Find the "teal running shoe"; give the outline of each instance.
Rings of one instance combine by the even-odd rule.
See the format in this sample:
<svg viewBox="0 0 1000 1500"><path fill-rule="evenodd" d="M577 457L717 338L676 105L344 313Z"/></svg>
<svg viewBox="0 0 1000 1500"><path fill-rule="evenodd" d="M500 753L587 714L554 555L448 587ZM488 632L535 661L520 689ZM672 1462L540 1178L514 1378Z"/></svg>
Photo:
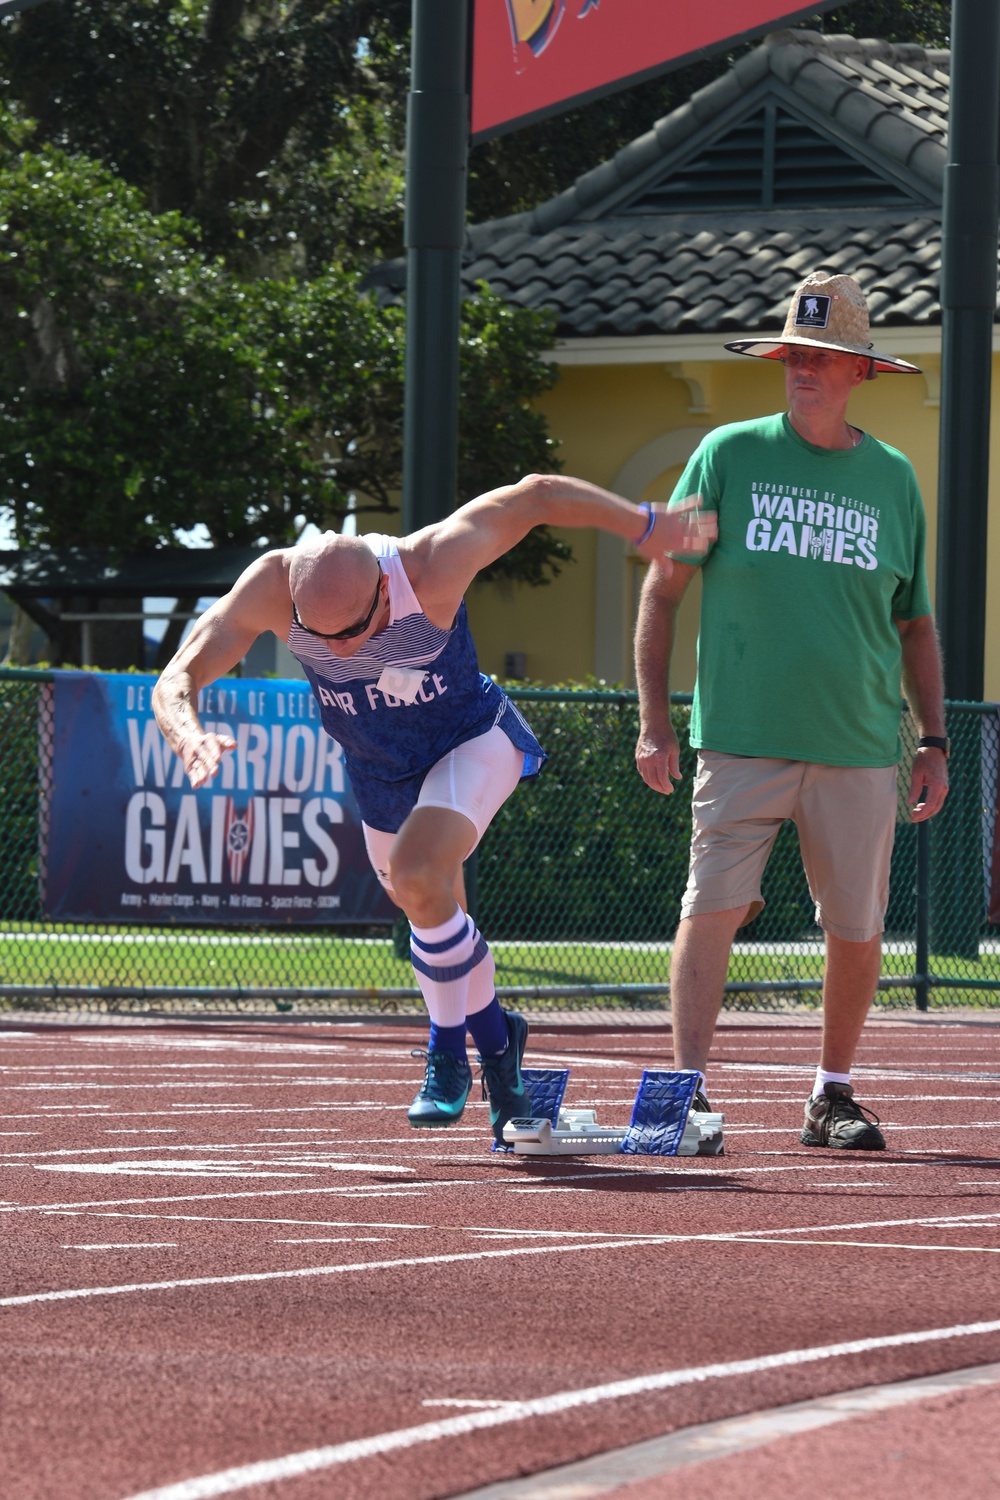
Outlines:
<svg viewBox="0 0 1000 1500"><path fill-rule="evenodd" d="M496 1143L504 1147L503 1126L512 1118L532 1116L532 1104L522 1078L521 1065L528 1035L528 1024L522 1016L514 1012L505 1012L509 1040L507 1048L500 1056L484 1057L477 1055L482 1071L482 1096L488 1100L491 1126Z"/></svg>
<svg viewBox="0 0 1000 1500"><path fill-rule="evenodd" d="M453 1124L460 1119L472 1086L472 1071L467 1061L458 1058L450 1051L439 1049L428 1051L413 1048L410 1055L427 1059L423 1083L407 1112L409 1123L414 1127L441 1127Z"/></svg>

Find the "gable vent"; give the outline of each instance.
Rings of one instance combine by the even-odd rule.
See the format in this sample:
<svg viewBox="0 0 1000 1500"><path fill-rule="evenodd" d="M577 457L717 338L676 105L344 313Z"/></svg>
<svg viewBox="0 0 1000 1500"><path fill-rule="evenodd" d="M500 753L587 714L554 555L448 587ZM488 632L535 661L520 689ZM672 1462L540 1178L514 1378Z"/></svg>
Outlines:
<svg viewBox="0 0 1000 1500"><path fill-rule="evenodd" d="M889 206L918 201L902 185L883 175L829 137L773 101L767 102L693 157L669 170L659 181L648 183L615 211L624 214L647 214L721 208L787 208Z"/></svg>

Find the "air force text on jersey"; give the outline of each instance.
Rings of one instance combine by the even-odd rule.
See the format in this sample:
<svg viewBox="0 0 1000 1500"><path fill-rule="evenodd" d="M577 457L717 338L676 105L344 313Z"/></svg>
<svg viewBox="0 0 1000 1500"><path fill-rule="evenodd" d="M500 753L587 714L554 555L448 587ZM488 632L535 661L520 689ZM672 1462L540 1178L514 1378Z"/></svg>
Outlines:
<svg viewBox="0 0 1000 1500"><path fill-rule="evenodd" d="M358 703L370 710L376 711L383 705L391 709L411 707L418 703L429 704L447 692L447 685L437 673L422 673L422 679L411 698L402 698L387 691L374 681L363 684L363 698L348 690L338 692L333 686L317 679L315 690L321 703L353 716L358 716Z"/></svg>

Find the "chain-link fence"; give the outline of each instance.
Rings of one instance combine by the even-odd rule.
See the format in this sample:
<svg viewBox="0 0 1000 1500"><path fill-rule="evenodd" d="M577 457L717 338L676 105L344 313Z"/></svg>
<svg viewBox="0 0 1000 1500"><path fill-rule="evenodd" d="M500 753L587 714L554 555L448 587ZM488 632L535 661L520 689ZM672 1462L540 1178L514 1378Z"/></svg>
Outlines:
<svg viewBox="0 0 1000 1500"><path fill-rule="evenodd" d="M468 872L471 905L496 957L498 994L530 1009L660 1008L669 1004L671 948L686 878L694 753L687 744L688 701L678 695L673 710L682 746L682 780L671 798L652 793L639 779L632 760L639 722L636 695L625 691L514 689L515 697L551 756L542 778L519 789L494 822ZM423 1013L409 965L406 926L227 928L52 923L43 916L41 877L53 708L51 673L0 670L0 714L3 860L0 869L0 938L4 956L0 1008L55 1008L178 1013L222 1010ZM952 794L932 825L911 825L905 805L913 727L903 715L904 761L879 1005L899 1008L1000 1003L1000 838L997 826L999 712L993 705L950 704ZM726 1003L730 1008L783 1010L819 1005L824 950L800 862L794 825L784 825L766 871L762 916L740 933L731 958Z"/></svg>

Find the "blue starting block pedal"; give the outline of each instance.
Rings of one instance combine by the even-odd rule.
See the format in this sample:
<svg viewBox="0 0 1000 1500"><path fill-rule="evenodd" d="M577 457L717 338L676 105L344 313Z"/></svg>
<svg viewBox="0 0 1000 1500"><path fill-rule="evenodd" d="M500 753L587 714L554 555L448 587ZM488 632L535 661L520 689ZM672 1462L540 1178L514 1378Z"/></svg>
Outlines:
<svg viewBox="0 0 1000 1500"><path fill-rule="evenodd" d="M667 1072L644 1070L634 1103L630 1123L621 1147L623 1154L648 1155L677 1155L699 1080L697 1071Z"/></svg>
<svg viewBox="0 0 1000 1500"><path fill-rule="evenodd" d="M558 1126L561 1115L561 1108L569 1076L570 1069L534 1069L522 1068L521 1076L531 1103L531 1120L548 1123L552 1127ZM501 1145L494 1141L490 1150L510 1152L511 1144ZM507 1140L507 1126L503 1131Z"/></svg>
<svg viewBox="0 0 1000 1500"><path fill-rule="evenodd" d="M534 1112L531 1118L513 1119L504 1126L504 1139L517 1155L543 1156L593 1154L674 1155L721 1155L724 1151L721 1114L691 1110L699 1079L698 1072L643 1071L628 1127L601 1127L593 1110L561 1109L569 1070L523 1070L523 1074Z"/></svg>
<svg viewBox="0 0 1000 1500"><path fill-rule="evenodd" d="M547 1118L555 1125L558 1121L570 1073L570 1069L522 1069L522 1079L531 1101L533 1117Z"/></svg>

